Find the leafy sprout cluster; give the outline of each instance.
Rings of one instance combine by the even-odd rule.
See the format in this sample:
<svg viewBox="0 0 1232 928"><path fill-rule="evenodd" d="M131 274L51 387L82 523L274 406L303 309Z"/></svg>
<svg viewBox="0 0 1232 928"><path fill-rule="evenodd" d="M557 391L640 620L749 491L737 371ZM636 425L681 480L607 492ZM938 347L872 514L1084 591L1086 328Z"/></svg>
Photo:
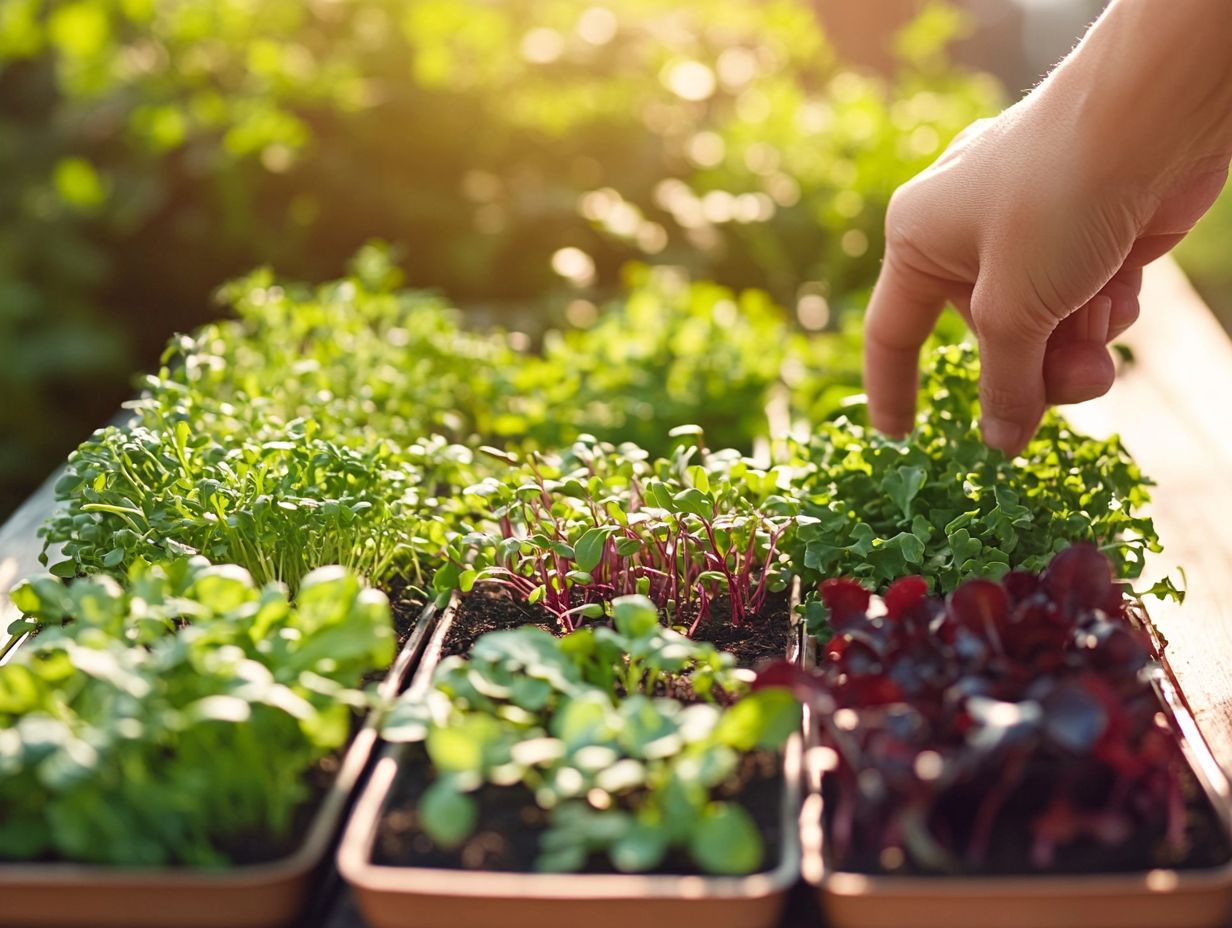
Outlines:
<svg viewBox="0 0 1232 928"><path fill-rule="evenodd" d="M41 529L49 544L58 544L65 559L51 566L54 573L65 576L104 571L121 576L134 564L169 556L202 554L214 562L243 565L261 583L277 581L296 589L307 574L323 565L341 565L381 584L398 576L422 582L421 555L444 544L443 528L430 515L437 489L470 460L468 451L436 441L421 442L403 450L382 441L356 447L323 438L315 419L290 421L284 429L267 429L264 439L243 438L238 432L222 442L203 432L181 410L181 417L159 420L159 426L136 425L104 428L72 455L56 490L65 503Z"/></svg>
<svg viewBox="0 0 1232 928"><path fill-rule="evenodd" d="M416 286L439 287L469 304L534 303L547 294L597 303L610 294L630 258L675 264L732 286L764 288L789 305L805 287L839 303L864 290L874 277L885 206L893 189L927 165L960 128L997 107L993 81L952 67L938 54L962 27L951 11L933 5L898 43L899 69L888 81L839 62L813 9L795 0L673 3L620 0L599 4L546 1L494 5L483 0L360 0L336 5L270 0L255 7L211 0L186 4L91 0L14 0L6 5L0 45L0 137L19 141L0 148L0 199L11 214L2 241L0 347L8 347L0 387L13 401L0 410L0 433L21 438L0 459L0 480L41 478L66 441L95 425L123 396L126 373L173 329L186 330L209 315L208 292L237 268L269 263L312 280L340 265L365 235L396 234L407 247ZM77 403L62 403L64 384L77 386Z"/></svg>
<svg viewBox="0 0 1232 928"><path fill-rule="evenodd" d="M818 425L814 438L791 451L790 495L800 503L801 526L787 544L793 567L811 585L830 577L851 576L880 589L905 574L922 574L934 589L946 593L970 577L999 577L1013 568L1042 571L1053 554L1071 542L1093 541L1111 558L1119 577L1130 579L1140 576L1147 553L1160 550L1152 520L1140 513L1149 499L1149 483L1117 438L1099 440L1077 433L1059 413L1048 412L1039 431L1020 457L1012 459L984 445L978 430L978 367L973 347L944 346L928 357L921 408L914 431L904 440L892 440L846 417Z"/></svg>
<svg viewBox="0 0 1232 928"><path fill-rule="evenodd" d="M400 577L422 585L435 563L447 528L457 523L450 501L458 491L497 469L496 459L475 459L469 449L481 440L558 449L582 434L586 417L603 404L609 416L596 424L610 434L652 435L659 450L672 446L667 434L679 414L703 410L724 436L746 449L769 430L762 411L776 381L781 354L758 346L782 344L785 323L776 309L750 295L743 300L751 315L742 315L730 293L712 285L670 285L664 275L650 275L594 330L550 334L543 354L516 351L508 335L469 333L438 299L396 288L399 278L385 250L371 245L356 256L352 277L313 289L278 284L263 271L226 289L239 317L171 341L161 372L147 379L130 423L101 430L74 454L56 491L64 506L43 532L49 545L60 545L68 559L53 566L66 575L104 570L121 574L134 560L188 552L243 566L260 579L275 579L293 586L314 567L337 562L361 571L378 585Z"/></svg>
<svg viewBox="0 0 1232 928"><path fill-rule="evenodd" d="M539 839L536 869L547 871L583 870L596 856L623 873L656 869L673 850L683 850L706 873L749 873L761 868L765 853L763 837L749 812L736 801L716 798L715 790L733 777L745 751L778 749L799 726L799 706L788 691L767 689L749 696L731 657L661 626L656 605L642 596L617 597L610 605L612 625L581 629L559 638L535 627L489 633L478 640L468 658L448 657L437 668L429 694L408 693L387 719L383 735L393 741L423 743L435 775L417 806L420 827L440 846L453 849L466 841L481 823L475 793L486 788L524 785L549 820ZM689 704L656 694L671 680L688 680L702 701ZM720 695L743 695L726 709L711 700Z"/></svg>
<svg viewBox="0 0 1232 928"><path fill-rule="evenodd" d="M622 295L598 311L542 333L542 351L531 351L525 334L465 328L460 314L432 294L399 288L401 277L385 247L370 243L355 256L349 278L314 288L277 281L265 270L228 285L222 292L240 319L204 327L196 336L173 339L165 356L166 369L149 387L211 396L233 408L251 405L281 421L309 415L341 433L363 426L397 442L436 432L454 439L558 449L584 433L667 451L666 430L702 412L701 425L715 429L714 439L746 450L769 430L763 413L792 340L785 312L756 290L738 294L712 283L692 281L666 268L629 267Z"/></svg>
<svg viewBox="0 0 1232 928"><path fill-rule="evenodd" d="M218 435L251 430L251 418L278 424L311 417L331 439L350 443L371 441L371 434L404 445L436 432L457 440L490 431L489 421L518 391L510 380L528 360L502 331L474 332L463 327L460 313L435 294L400 287L402 278L387 246L372 242L355 253L345 278L315 286L280 280L265 268L224 285L219 295L237 318L209 324L192 334L170 339L159 375L146 379L146 389L156 398L195 403L194 419Z"/></svg>
<svg viewBox="0 0 1232 928"><path fill-rule="evenodd" d="M929 597L922 577L906 577L891 584L880 604L854 579L831 579L821 589L833 628L814 675L787 664L766 670L761 682L777 687L789 682L814 707L830 770L826 778L829 849L834 867L862 872L901 869L930 872L1005 872L1006 867L1065 871L1088 848L1101 848L1128 870L1176 865L1193 853L1228 853L1226 839L1195 850L1189 828L1187 765L1149 680L1158 656L1148 635L1131 620L1131 601L1115 578L1111 561L1092 544L1078 544L1055 554L1042 574L1014 570L1000 581L969 579L944 600Z"/></svg>
<svg viewBox="0 0 1232 928"><path fill-rule="evenodd" d="M625 273L626 298L605 308L591 323L549 331L545 337L541 361L526 370L523 395L540 395L548 413L525 430L540 448L558 448L582 433L617 442L632 442L661 455L671 449L664 441L669 428L689 421L700 425L713 446L751 450L753 441L770 433L765 413L788 353L800 350L785 312L762 291L750 290L738 293L708 281L690 282L682 275L663 268L633 267Z"/></svg>
<svg viewBox="0 0 1232 928"><path fill-rule="evenodd" d="M16 588L12 599L41 631L0 668L0 859L79 861L131 866L224 866L242 859L271 859L291 849L304 805L316 798L311 772L348 742L354 710L367 704L357 687L366 673L393 660L394 639L387 599L341 568L326 568L305 577L293 604L282 586L260 585L235 566L213 567L197 557L134 567L124 586L104 575L67 584L49 576Z"/></svg>
<svg viewBox="0 0 1232 928"><path fill-rule="evenodd" d="M604 613L604 604L619 596L638 594L650 597L671 621L689 624L691 633L711 616L714 600L726 597L731 623L744 624L760 614L770 593L783 590L790 578L780 551L794 528L793 505L777 493L777 472L759 469L735 452L698 453L701 437L696 427L679 427L673 433L683 441L671 457L654 459L644 450L628 443L617 447L586 436L560 456L536 455L466 490L489 525L457 536L446 550L447 563L436 574L435 587L445 595L455 587L467 593L478 581L489 581L509 589L517 599L544 606L567 631Z"/></svg>

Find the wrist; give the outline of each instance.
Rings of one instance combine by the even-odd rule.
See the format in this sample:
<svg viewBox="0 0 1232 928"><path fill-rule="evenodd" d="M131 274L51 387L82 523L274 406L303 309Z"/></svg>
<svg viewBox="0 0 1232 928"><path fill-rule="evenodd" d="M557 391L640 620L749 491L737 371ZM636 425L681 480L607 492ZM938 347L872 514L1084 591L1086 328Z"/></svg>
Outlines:
<svg viewBox="0 0 1232 928"><path fill-rule="evenodd" d="M1067 121L1086 174L1104 184L1162 193L1187 175L1227 166L1232 147L1232 23L1225 0L1115 0L1077 48L1037 90L1055 118Z"/></svg>

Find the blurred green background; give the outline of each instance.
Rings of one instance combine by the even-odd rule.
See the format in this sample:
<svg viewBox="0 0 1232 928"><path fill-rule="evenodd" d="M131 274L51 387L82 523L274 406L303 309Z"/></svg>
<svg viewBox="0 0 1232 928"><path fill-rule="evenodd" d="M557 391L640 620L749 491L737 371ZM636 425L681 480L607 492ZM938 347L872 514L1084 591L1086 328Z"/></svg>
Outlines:
<svg viewBox="0 0 1232 928"><path fill-rule="evenodd" d="M153 367L167 337L220 313L211 296L223 281L263 263L308 282L336 277L362 242L378 236L396 244L409 284L439 289L475 318L529 331L549 321L588 327L629 261L681 266L693 277L766 290L808 329L831 327L862 301L879 265L883 211L894 188L929 163L963 125L998 108L1007 94L992 76L954 61L951 51L980 66L997 66L1014 91L1038 66L997 51L1014 28L970 1L968 12L921 0L885 0L875 5L838 0L533 0L0 0L0 391L0 514L7 512L129 394L132 372ZM1184 256L1209 295L1232 287L1219 250L1232 205L1222 204Z"/></svg>

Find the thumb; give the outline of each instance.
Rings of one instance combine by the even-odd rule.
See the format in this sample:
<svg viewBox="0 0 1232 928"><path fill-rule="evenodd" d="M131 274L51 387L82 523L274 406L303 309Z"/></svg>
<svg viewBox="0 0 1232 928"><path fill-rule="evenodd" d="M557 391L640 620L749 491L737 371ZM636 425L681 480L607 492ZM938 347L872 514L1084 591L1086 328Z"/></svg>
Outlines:
<svg viewBox="0 0 1232 928"><path fill-rule="evenodd" d="M988 296L978 286L972 302L972 318L979 344L981 368L980 378L981 427L986 443L1011 455L1019 453L1034 435L1046 406L1044 362L1048 338L1055 325L1048 312L1013 298L998 299L996 305L990 305Z"/></svg>

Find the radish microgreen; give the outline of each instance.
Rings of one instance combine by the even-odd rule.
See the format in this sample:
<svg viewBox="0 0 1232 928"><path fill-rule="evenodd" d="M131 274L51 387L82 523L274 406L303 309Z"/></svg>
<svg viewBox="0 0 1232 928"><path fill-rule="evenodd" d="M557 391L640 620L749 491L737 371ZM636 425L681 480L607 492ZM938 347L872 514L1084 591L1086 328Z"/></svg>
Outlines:
<svg viewBox="0 0 1232 928"><path fill-rule="evenodd" d="M671 458L652 459L646 451L630 444L615 447L586 436L562 456L531 455L521 464L466 491L488 514L489 527L455 537L447 552L448 562L436 575L436 588L443 593L488 581L501 585L526 602L542 604L567 631L603 614L605 603L621 595L646 594L675 622L685 622L692 632L710 617L712 602L724 596L729 604L728 619L739 626L761 613L769 593L783 590L789 578L781 563L781 546L794 529L792 506L777 494L777 472L761 470L734 452L698 453L698 446L686 441Z"/></svg>

